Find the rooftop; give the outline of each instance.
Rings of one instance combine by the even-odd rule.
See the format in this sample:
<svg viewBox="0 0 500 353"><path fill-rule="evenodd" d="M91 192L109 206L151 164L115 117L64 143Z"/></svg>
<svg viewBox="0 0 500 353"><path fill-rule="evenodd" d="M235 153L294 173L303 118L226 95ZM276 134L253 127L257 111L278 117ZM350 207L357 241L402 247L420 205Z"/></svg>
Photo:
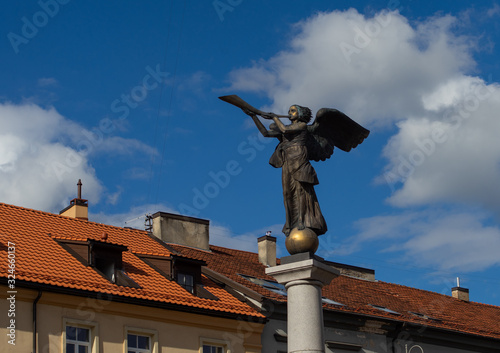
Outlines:
<svg viewBox="0 0 500 353"><path fill-rule="evenodd" d="M144 231L115 227L0 203L0 257L7 259L8 243L15 243L16 265L16 286L38 286L46 290L70 292L77 294L81 292L90 292L112 294L116 300L132 301L146 305L163 305L174 308L222 315L226 314L263 317L258 311L237 299L205 276L202 276L202 284L216 299L201 298L193 295L176 282L167 278L140 258L144 255L153 255L161 259L170 259L173 254L159 241ZM65 248L62 241L74 241L84 243L90 240L118 245L126 248L122 255L123 269L126 275L136 283L136 287L119 285L111 282L91 266L87 266ZM0 283L7 283L7 261L1 261L0 266Z"/></svg>
<svg viewBox="0 0 500 353"><path fill-rule="evenodd" d="M323 301L324 308L328 310L416 324L430 327L486 337L500 339L500 307L472 302L463 301L446 295L381 281L370 281L349 276L341 275L323 288L323 297L329 299ZM184 255L206 261L208 268L227 277L232 280L251 289L266 298L282 302L286 301L286 297L265 284L258 284L248 280L247 276L276 283L273 278L265 274L265 266L259 263L258 254L215 246L210 246L211 252L201 251L196 249L173 244L168 244L174 249ZM331 305L331 301L338 303Z"/></svg>
<svg viewBox="0 0 500 353"><path fill-rule="evenodd" d="M47 290L64 290L112 294L118 300L134 300L146 305L165 305L191 311L196 310L215 315L241 315L249 317L263 317L258 308L238 299L238 292L245 292L258 302L266 299L286 303L286 292L273 278L265 274L265 266L259 262L258 254L211 245L209 251L173 244L166 244L144 231L115 227L0 203L0 256L7 258L8 242L15 243L16 261L16 286L42 286ZM412 324L477 336L500 339L500 307L461 300L446 295L375 280L365 280L342 274L323 289L324 307L328 311ZM84 264L64 247L64 241L109 243L122 250L123 270L138 286L125 286L112 283L92 267ZM145 255L159 259L183 258L199 260L207 264L202 271L202 284L216 299L202 298L192 294L174 281L165 277L158 270L142 259ZM7 262L0 262L0 283L7 283Z"/></svg>

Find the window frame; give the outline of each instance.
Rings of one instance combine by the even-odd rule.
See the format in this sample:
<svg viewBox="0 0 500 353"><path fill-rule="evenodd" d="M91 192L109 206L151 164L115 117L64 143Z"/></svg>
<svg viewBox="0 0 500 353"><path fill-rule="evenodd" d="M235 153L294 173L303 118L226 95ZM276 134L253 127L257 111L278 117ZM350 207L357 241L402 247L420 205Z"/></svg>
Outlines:
<svg viewBox="0 0 500 353"><path fill-rule="evenodd" d="M195 276L191 273L182 272L178 272L177 274L177 278L176 282L184 288L184 289L193 294L197 294L195 292L196 285ZM187 278L191 280L191 284L187 284L186 282ZM184 280L182 284L181 282L181 276Z"/></svg>
<svg viewBox="0 0 500 353"><path fill-rule="evenodd" d="M66 345L67 343L66 330L67 326L70 326L80 328L88 329L90 337L89 338L89 349L90 347L89 353L99 353L99 334L98 323L89 321L75 319L69 318L63 318L63 323L61 339L62 341L63 353L67 353L67 349Z"/></svg>
<svg viewBox="0 0 500 353"><path fill-rule="evenodd" d="M231 353L231 349L230 342L225 340L216 339L200 337L200 342L199 353L203 353L203 346L206 345L218 347L222 347L223 349L223 353Z"/></svg>
<svg viewBox="0 0 500 353"><path fill-rule="evenodd" d="M128 334L138 335L143 336L148 336L150 339L150 353L159 353L158 335L158 331L150 329L147 329L129 326L125 326L124 329L123 352L128 353Z"/></svg>

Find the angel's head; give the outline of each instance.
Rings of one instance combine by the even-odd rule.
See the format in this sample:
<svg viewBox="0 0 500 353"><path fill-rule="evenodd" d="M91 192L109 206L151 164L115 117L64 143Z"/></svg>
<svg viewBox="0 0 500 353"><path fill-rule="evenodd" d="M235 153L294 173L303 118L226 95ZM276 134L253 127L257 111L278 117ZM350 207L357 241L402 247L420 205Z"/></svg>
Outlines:
<svg viewBox="0 0 500 353"><path fill-rule="evenodd" d="M298 120L307 123L311 120L312 116L312 112L309 108L298 105L297 106L296 104L291 106L289 110L289 114L290 120Z"/></svg>

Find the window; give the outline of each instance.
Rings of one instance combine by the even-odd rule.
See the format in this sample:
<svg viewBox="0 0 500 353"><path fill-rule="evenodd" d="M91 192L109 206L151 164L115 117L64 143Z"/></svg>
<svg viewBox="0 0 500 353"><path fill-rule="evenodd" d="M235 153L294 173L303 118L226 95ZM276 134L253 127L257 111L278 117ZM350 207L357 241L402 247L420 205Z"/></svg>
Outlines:
<svg viewBox="0 0 500 353"><path fill-rule="evenodd" d="M177 282L183 287L191 293L194 293L194 279L193 275L181 273L178 273L177 278ZM220 352L216 352L214 353L218 353Z"/></svg>
<svg viewBox="0 0 500 353"><path fill-rule="evenodd" d="M137 334L130 334L130 332L127 336L127 349L128 353L150 353L151 351L151 338L148 336L141 335Z"/></svg>
<svg viewBox="0 0 500 353"><path fill-rule="evenodd" d="M409 311L409 313L422 319L436 321L436 322L440 322L441 320L421 313L413 312Z"/></svg>
<svg viewBox="0 0 500 353"><path fill-rule="evenodd" d="M66 353L91 353L90 333L90 328L85 328L67 325L66 328Z"/></svg>
<svg viewBox="0 0 500 353"><path fill-rule="evenodd" d="M90 253L90 265L99 271L109 280L113 283L117 283L117 271L122 269L122 252L127 251L127 247L115 244L108 243L90 239L88 240Z"/></svg>
<svg viewBox="0 0 500 353"><path fill-rule="evenodd" d="M231 353L230 343L228 341L210 338L206 338L200 337L200 349L199 353Z"/></svg>
<svg viewBox="0 0 500 353"><path fill-rule="evenodd" d="M222 346L215 345L209 344L203 344L202 351L202 353L225 353L224 351L224 347Z"/></svg>
<svg viewBox="0 0 500 353"><path fill-rule="evenodd" d="M64 353L98 353L98 347L97 324L73 319L63 319L63 323L64 331L62 332L63 336L63 341Z"/></svg>
<svg viewBox="0 0 500 353"><path fill-rule="evenodd" d="M322 302L328 304L339 306L345 306L345 304L340 303L330 299L323 297L322 298Z"/></svg>
<svg viewBox="0 0 500 353"><path fill-rule="evenodd" d="M239 275L253 283L257 284L271 291L284 296L288 296L287 295L286 289L284 285L276 282L257 278L250 276L241 274Z"/></svg>
<svg viewBox="0 0 500 353"><path fill-rule="evenodd" d="M371 304L368 305L376 309L392 314L397 315L401 315L401 314L397 312L382 306Z"/></svg>
<svg viewBox="0 0 500 353"><path fill-rule="evenodd" d="M159 353L158 342L158 336L157 331L153 330L132 327L126 326L124 332L124 348L125 353Z"/></svg>

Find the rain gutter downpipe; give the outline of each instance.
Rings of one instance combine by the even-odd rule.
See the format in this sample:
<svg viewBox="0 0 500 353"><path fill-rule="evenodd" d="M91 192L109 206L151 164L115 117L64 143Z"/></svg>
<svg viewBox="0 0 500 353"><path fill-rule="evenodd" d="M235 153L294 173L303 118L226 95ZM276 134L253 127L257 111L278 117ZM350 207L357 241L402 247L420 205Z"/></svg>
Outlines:
<svg viewBox="0 0 500 353"><path fill-rule="evenodd" d="M32 353L37 353L37 304L42 295L42 291L40 290L39 289L38 294L33 303L33 348Z"/></svg>

